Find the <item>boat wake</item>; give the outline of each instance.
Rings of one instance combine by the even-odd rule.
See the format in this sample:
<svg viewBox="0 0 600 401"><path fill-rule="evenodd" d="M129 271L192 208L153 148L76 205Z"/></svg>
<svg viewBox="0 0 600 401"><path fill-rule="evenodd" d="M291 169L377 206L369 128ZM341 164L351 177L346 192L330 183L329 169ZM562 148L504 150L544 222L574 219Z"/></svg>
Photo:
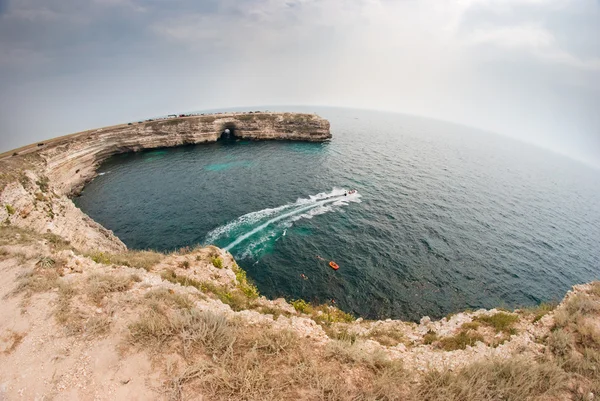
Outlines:
<svg viewBox="0 0 600 401"><path fill-rule="evenodd" d="M320 193L304 198L299 198L296 202L290 203L274 208L270 208L246 214L232 221L209 232L204 242L208 244L216 244L228 251L236 249L239 257L246 258L255 256L266 248L273 239L278 240L287 233L287 228L291 227L295 221L302 219L309 219L347 205L351 202L360 203L361 195L357 192L348 195L346 189L334 188L330 193Z"/></svg>

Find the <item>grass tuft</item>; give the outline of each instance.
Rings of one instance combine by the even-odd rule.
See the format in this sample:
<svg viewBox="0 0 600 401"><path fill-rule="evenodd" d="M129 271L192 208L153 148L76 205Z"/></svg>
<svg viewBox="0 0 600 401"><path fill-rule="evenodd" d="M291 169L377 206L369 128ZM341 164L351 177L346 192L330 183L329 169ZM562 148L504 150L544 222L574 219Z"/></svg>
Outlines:
<svg viewBox="0 0 600 401"><path fill-rule="evenodd" d="M464 349L468 346L474 346L478 341L483 342L484 340L483 336L471 330L461 330L455 336L441 338L439 341L440 347L445 350L448 351Z"/></svg>
<svg viewBox="0 0 600 401"><path fill-rule="evenodd" d="M399 329L379 327L372 330L368 333L367 337L372 339L385 346L395 346L401 343L405 340L404 335Z"/></svg>
<svg viewBox="0 0 600 401"><path fill-rule="evenodd" d="M515 358L506 360L494 360L474 363L454 372L450 371L431 371L425 375L416 392L415 399L426 401L442 400L453 401L489 401L496 400L513 401L551 399L557 399L567 388L568 382L565 373L556 365L549 363L537 363L521 358Z"/></svg>
<svg viewBox="0 0 600 401"><path fill-rule="evenodd" d="M484 324L493 328L497 333L501 332L509 334L513 334L513 326L519 319L518 315L509 314L504 312L500 312L493 315L487 315L479 316L474 319L475 322L480 322Z"/></svg>
<svg viewBox="0 0 600 401"><path fill-rule="evenodd" d="M104 298L110 293L127 291L132 286L134 279L131 275L113 274L93 274L88 279L86 289L86 293L89 299L96 304L100 304Z"/></svg>
<svg viewBox="0 0 600 401"><path fill-rule="evenodd" d="M153 266L159 263L165 256L164 254L151 251L128 251L126 252L114 254L101 252L94 252L86 255L97 263L108 265L119 265L138 268L142 268L148 271L151 271Z"/></svg>
<svg viewBox="0 0 600 401"><path fill-rule="evenodd" d="M211 262L215 268L222 269L223 267L223 261L221 257L219 256L214 256L212 257L211 258Z"/></svg>
<svg viewBox="0 0 600 401"><path fill-rule="evenodd" d="M9 215L13 215L15 213L15 209L10 204L6 204L5 207L7 211L7 212Z"/></svg>

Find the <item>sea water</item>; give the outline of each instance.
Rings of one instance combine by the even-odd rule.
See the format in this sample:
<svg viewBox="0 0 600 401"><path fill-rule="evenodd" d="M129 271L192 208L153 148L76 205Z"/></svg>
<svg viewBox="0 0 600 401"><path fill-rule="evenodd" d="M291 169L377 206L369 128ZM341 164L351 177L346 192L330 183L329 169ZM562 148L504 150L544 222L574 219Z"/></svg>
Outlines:
<svg viewBox="0 0 600 401"><path fill-rule="evenodd" d="M75 204L94 219L111 230L131 248L169 250L199 244L214 244L231 252L265 296L335 304L343 310L368 318L418 319L423 315L436 317L467 308L514 307L561 299L571 285L600 278L600 172L570 159L504 137L458 125L404 115L343 109L322 108L311 110L330 120L333 139L328 143L234 141L117 155L104 162L96 179L87 185ZM334 261L341 267L335 272L327 263Z"/></svg>

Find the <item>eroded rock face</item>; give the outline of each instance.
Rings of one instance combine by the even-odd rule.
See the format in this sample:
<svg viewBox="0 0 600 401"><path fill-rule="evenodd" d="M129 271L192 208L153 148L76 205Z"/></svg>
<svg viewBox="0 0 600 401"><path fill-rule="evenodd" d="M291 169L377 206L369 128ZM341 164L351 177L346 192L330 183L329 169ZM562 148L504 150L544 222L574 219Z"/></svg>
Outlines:
<svg viewBox="0 0 600 401"><path fill-rule="evenodd" d="M331 138L330 125L327 120L312 114L266 113L235 113L193 116L125 124L86 131L32 145L6 153L0 161L0 201L2 205L0 212L1 221L19 226L31 228L38 232L58 234L80 249L108 251L112 252L126 250L125 246L113 233L94 221L78 209L68 197L78 193L88 181L95 176L97 167L110 156L119 153L218 141L226 129L229 137L256 140L280 140L325 141Z"/></svg>
<svg viewBox="0 0 600 401"><path fill-rule="evenodd" d="M257 140L281 140L324 141L331 138L329 122L315 115L292 113L254 113L252 114L223 114L204 116L195 116L121 125L83 132L67 137L63 140L55 140L45 144L40 153L47 162L48 176L55 185L55 189L61 194L73 194L80 190L86 182L93 177L99 164L110 156L119 153L149 149L219 141L225 130L229 130L230 137Z"/></svg>

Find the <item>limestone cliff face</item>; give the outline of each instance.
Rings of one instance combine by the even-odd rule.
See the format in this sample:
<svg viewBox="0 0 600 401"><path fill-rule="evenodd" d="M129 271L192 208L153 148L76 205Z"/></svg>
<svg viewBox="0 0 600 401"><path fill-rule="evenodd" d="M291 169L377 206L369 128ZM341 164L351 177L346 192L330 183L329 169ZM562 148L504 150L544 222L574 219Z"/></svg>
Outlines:
<svg viewBox="0 0 600 401"><path fill-rule="evenodd" d="M188 117L136 123L103 128L72 135L54 143L44 144L40 153L47 161L47 174L60 194L71 194L80 190L86 181L93 177L97 166L108 157L114 154L153 148L166 147L217 141L226 129L230 134L238 138L257 140L283 140L324 141L331 138L329 122L315 115L291 113L260 113L244 114L238 113Z"/></svg>
<svg viewBox="0 0 600 401"><path fill-rule="evenodd" d="M0 203L0 220L20 226L28 227L43 233L49 232L57 234L70 241L79 248L118 251L127 248L118 238L79 210L68 197L80 191L86 183L94 177L96 169L105 159L115 154L146 149L168 147L218 141L225 131L232 137L255 140L281 140L324 141L331 138L329 121L315 115L294 113L266 113L235 113L193 116L149 121L112 126L78 133L31 145L0 156Z"/></svg>

